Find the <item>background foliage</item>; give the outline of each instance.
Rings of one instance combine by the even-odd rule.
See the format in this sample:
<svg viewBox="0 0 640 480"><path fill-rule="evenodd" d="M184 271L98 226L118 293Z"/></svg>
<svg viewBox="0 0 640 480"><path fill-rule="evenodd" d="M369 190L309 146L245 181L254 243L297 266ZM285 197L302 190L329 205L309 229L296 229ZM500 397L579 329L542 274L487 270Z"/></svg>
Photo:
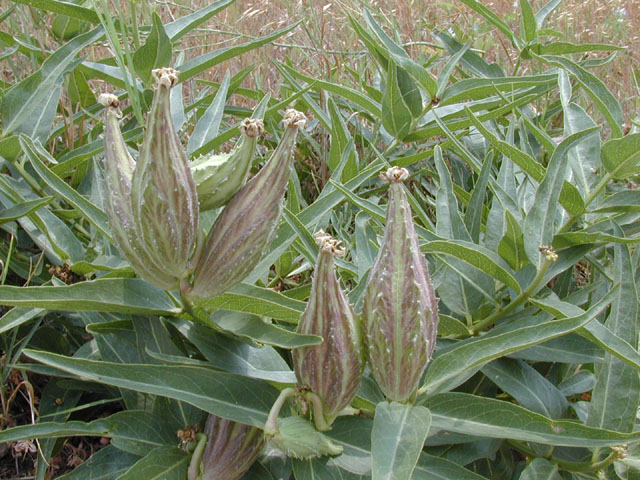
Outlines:
<svg viewBox="0 0 640 480"><path fill-rule="evenodd" d="M91 4L28 0L2 5L0 38L3 73L0 146L0 227L3 231L0 303L8 307L0 319L2 474L67 478L185 478L189 456L179 447L176 431L203 421L206 412L260 427L280 389L294 382L288 349L310 342L292 331L305 305L317 251L311 234L321 228L330 230L347 245L348 255L337 267L357 312L384 226L385 190L376 175L389 164L407 167L413 175L408 190L417 228L441 302L438 346L413 408L387 404L372 380L366 378L355 404L365 415L340 419L329 434L346 449L344 455L307 461L285 459L271 452L254 465L245 478L581 479L586 478L635 478L638 465L636 415L640 396L638 340L638 153L635 35L635 3L544 3L521 0L516 7L466 0L429 7L413 1L397 5L270 3L241 4L223 0L191 10L176 4L125 3L118 9L104 1ZM270 92L256 170L276 145L283 109L292 105L313 117L302 135L288 188L285 215L271 248L243 284L208 302L210 318L226 335L193 322L176 296L140 281L110 242L102 192L102 110L95 92L114 91L125 101L123 132L133 150L141 139L143 118L151 103L151 69L170 64L179 69L181 85L175 89L171 113L191 156L232 148L239 123ZM593 19L586 30L579 18Z"/></svg>

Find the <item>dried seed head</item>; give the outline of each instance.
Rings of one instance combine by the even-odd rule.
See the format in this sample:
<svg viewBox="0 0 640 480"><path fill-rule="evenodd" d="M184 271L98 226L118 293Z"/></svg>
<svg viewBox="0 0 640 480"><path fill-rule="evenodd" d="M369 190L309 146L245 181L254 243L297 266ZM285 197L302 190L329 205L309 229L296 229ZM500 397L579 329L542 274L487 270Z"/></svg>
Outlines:
<svg viewBox="0 0 640 480"><path fill-rule="evenodd" d="M283 118L283 125L287 128L296 128L300 129L304 127L306 123L307 119L305 115L301 112L297 111L294 109L287 109Z"/></svg>
<svg viewBox="0 0 640 480"><path fill-rule="evenodd" d="M105 107L116 109L118 109L120 105L120 102L117 96L109 93L102 93L98 98L98 102Z"/></svg>
<svg viewBox="0 0 640 480"><path fill-rule="evenodd" d="M247 118L242 121L239 127L240 132L244 135L251 137L258 137L264 135L264 122L260 119Z"/></svg>
<svg viewBox="0 0 640 480"><path fill-rule="evenodd" d="M345 249L340 246L341 242L340 240L333 239L331 236L322 230L320 230L314 235L316 243L320 248L323 253L328 253L334 256L341 257L345 256Z"/></svg>
<svg viewBox="0 0 640 480"><path fill-rule="evenodd" d="M178 71L172 68L166 67L161 68L152 70L152 75L157 85L170 89L178 83Z"/></svg>
<svg viewBox="0 0 640 480"><path fill-rule="evenodd" d="M379 176L380 180L384 181L388 184L402 182L409 178L409 173L407 169L394 166L383 172L381 172Z"/></svg>

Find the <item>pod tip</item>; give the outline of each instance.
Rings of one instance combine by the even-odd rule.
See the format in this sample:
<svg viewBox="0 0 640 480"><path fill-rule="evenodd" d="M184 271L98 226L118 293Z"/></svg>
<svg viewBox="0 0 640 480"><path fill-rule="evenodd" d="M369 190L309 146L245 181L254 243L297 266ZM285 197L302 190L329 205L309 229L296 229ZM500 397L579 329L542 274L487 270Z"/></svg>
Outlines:
<svg viewBox="0 0 640 480"><path fill-rule="evenodd" d="M325 253L328 253L334 256L341 257L345 256L345 249L340 246L341 241L333 238L333 237L322 230L315 233L315 240L321 251Z"/></svg>
<svg viewBox="0 0 640 480"><path fill-rule="evenodd" d="M397 183L405 181L409 177L409 173L407 169L394 166L383 172L381 172L379 176L380 180L384 181L390 184L393 183Z"/></svg>
<svg viewBox="0 0 640 480"><path fill-rule="evenodd" d="M161 68L152 70L153 77L158 85L170 89L178 83L178 71L172 68L166 67Z"/></svg>
<svg viewBox="0 0 640 480"><path fill-rule="evenodd" d="M241 134L245 135L249 137L253 138L264 135L264 122L260 119L247 118L242 121L239 127Z"/></svg>
<svg viewBox="0 0 640 480"><path fill-rule="evenodd" d="M303 128L306 123L307 119L305 115L301 112L294 109L287 109L283 118L283 123L286 129L290 127L297 128Z"/></svg>

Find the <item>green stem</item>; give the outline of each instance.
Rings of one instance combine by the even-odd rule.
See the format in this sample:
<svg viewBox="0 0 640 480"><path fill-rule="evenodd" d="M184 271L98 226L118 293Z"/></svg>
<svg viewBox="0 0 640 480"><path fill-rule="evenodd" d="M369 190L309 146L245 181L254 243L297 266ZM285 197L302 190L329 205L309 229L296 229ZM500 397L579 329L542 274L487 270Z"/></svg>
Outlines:
<svg viewBox="0 0 640 480"><path fill-rule="evenodd" d="M274 403L269 413L269 415L264 427L264 434L268 436L274 436L278 431L278 417L281 410L286 400L296 394L296 389L292 387L288 387L281 391L280 394Z"/></svg>
<svg viewBox="0 0 640 480"><path fill-rule="evenodd" d="M492 325L499 319L512 312L521 305L532 295L536 293L539 289L550 266L552 261L545 259L536 276L529 286L524 290L513 300L502 309L496 311L488 317L477 323L471 328L471 332L475 334Z"/></svg>
<svg viewBox="0 0 640 480"><path fill-rule="evenodd" d="M188 469L188 480L197 480L201 478L201 466L202 458L207 442L208 438L206 434L200 433L196 435L197 444L193 452L190 463Z"/></svg>
<svg viewBox="0 0 640 480"><path fill-rule="evenodd" d="M308 391L304 396L305 400L311 402L313 406L313 419L315 424L316 430L321 431L327 431L331 429L330 425L326 422L323 411L323 407L322 402L318 395L313 392Z"/></svg>
<svg viewBox="0 0 640 480"><path fill-rule="evenodd" d="M575 462L558 459L551 456L543 457L551 463L557 465L559 469L567 471L579 473L595 472L607 467L620 457L616 451L612 451L611 454L602 460L597 462ZM523 442L515 440L507 440L508 444L515 449L528 457L533 458L539 457L532 449Z"/></svg>

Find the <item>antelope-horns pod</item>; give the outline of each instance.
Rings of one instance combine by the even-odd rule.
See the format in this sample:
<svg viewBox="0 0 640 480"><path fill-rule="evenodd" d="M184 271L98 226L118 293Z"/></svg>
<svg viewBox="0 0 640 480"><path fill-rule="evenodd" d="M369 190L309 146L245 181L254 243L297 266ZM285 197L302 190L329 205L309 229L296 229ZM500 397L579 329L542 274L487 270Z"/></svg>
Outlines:
<svg viewBox="0 0 640 480"><path fill-rule="evenodd" d="M242 121L239 128L242 136L232 151L226 154L206 155L192 162L191 167L196 185L200 206L200 211L208 210L219 207L227 203L238 190L245 184L254 156L258 138L264 133L264 126L262 120L250 118Z"/></svg>
<svg viewBox="0 0 640 480"><path fill-rule="evenodd" d="M119 127L118 120L121 116L119 109L119 99L113 94L101 94L98 100L106 109L104 142L105 148L104 158L106 206L106 210L114 242L120 251L129 262L136 273L151 283L163 289L172 289L176 282L175 278L154 261L141 241L131 203L132 178L136 165L128 150L123 138Z"/></svg>
<svg viewBox="0 0 640 480"><path fill-rule="evenodd" d="M371 270L366 288L362 315L364 338L372 375L389 401L407 402L417 389L422 375L430 359L435 346L439 316L436 298L429 274L427 263L420 249L411 214L411 210L401 182L408 178L407 170L393 166L381 175L381 179L389 183L389 199L387 209L385 234L376 259Z"/></svg>
<svg viewBox="0 0 640 480"><path fill-rule="evenodd" d="M334 256L344 256L344 250L340 248L339 243L321 230L316 233L316 241L320 248L309 300L297 327L297 333L320 335L324 340L322 344L292 350L294 368L299 386L309 387L321 400L326 423L331 424L340 411L350 404L358 390L364 366L360 326L344 292L341 288L335 272Z"/></svg>
<svg viewBox="0 0 640 480"><path fill-rule="evenodd" d="M304 126L306 119L303 114L294 110L287 110L283 120L285 130L278 145L266 165L236 193L216 220L208 235L194 272L192 290L185 293L187 297L197 300L207 299L220 294L239 282L249 274L271 242L282 213L283 200L289 176L289 170L298 129Z"/></svg>
<svg viewBox="0 0 640 480"><path fill-rule="evenodd" d="M242 424L221 418L210 414L206 423L204 433L207 437L207 443L202 453L201 462L192 462L189 471L189 480L239 480L255 461L262 450L265 442L263 431L255 427Z"/></svg>
<svg viewBox="0 0 640 480"><path fill-rule="evenodd" d="M133 173L131 193L132 210L141 243L154 264L163 268L167 274L175 279L173 289L189 274L189 261L194 252L197 237L199 209L195 185L187 157L175 130L170 109L170 90L177 82L177 71L170 68L162 68L152 71L156 81L156 88L150 112L147 118L146 129L137 164Z"/></svg>

